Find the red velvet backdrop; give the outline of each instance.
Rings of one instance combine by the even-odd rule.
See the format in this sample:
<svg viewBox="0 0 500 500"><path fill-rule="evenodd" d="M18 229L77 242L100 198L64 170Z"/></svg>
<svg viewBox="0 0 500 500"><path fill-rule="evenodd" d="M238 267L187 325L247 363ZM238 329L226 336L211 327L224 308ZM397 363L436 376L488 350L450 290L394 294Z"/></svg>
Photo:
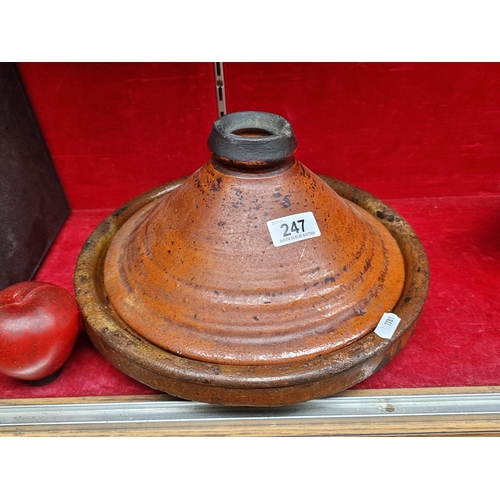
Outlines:
<svg viewBox="0 0 500 500"><path fill-rule="evenodd" d="M292 124L299 142L297 158L315 172L337 177L365 189L390 204L410 222L427 250L431 268L431 290L420 324L410 343L388 366L357 386L363 388L480 385L500 385L500 314L498 304L500 241L500 64L390 63L386 64L274 63L225 63L227 111L262 110L284 115ZM114 209L145 190L190 173L202 165L209 155L205 145L213 121L217 116L212 63L23 63L18 66L74 212L36 277L72 289L72 274L79 249L94 227ZM0 397L27 397L150 393L154 391L126 377L105 361L83 335L59 379L46 387L37 388L0 376Z"/></svg>

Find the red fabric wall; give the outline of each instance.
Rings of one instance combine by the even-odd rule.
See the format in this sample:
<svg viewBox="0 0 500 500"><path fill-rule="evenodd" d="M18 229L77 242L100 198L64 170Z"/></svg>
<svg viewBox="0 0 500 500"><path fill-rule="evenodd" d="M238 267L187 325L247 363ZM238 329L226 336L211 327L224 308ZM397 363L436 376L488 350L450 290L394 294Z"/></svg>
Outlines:
<svg viewBox="0 0 500 500"><path fill-rule="evenodd" d="M115 208L137 194L178 177L190 174L204 162L207 156L206 141L213 121L216 117L214 78L211 63L166 64L78 63L26 63L19 65L20 71L57 169L73 209Z"/></svg>
<svg viewBox="0 0 500 500"><path fill-rule="evenodd" d="M299 142L297 158L314 171L343 179L371 192L382 199L493 194L500 191L500 91L500 64L414 63L367 64L295 63L225 63L228 112L243 110L263 110L281 114L291 121ZM217 117L212 63L61 63L23 63L19 67L73 209L115 208L142 191L195 171L208 157L206 143L213 120Z"/></svg>
<svg viewBox="0 0 500 500"><path fill-rule="evenodd" d="M498 193L500 188L500 169L498 163L500 156L500 64L309 64L233 64L226 67L229 106L233 111L258 106L288 117L298 136L300 148L297 156L314 171L343 179L386 199Z"/></svg>

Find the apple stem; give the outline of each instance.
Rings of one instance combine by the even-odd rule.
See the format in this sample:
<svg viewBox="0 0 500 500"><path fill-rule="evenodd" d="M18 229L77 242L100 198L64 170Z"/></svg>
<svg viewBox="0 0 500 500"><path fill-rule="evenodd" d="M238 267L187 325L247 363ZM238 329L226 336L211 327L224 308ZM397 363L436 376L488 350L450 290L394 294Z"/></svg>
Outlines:
<svg viewBox="0 0 500 500"><path fill-rule="evenodd" d="M14 301L18 304L23 302L23 297L20 292L15 292L12 297L13 297Z"/></svg>

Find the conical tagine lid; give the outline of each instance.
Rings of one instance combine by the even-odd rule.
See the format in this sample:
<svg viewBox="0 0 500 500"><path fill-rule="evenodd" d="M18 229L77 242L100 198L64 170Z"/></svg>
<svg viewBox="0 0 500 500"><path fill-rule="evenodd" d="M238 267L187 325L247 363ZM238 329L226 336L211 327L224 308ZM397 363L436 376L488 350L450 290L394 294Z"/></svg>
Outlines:
<svg viewBox="0 0 500 500"><path fill-rule="evenodd" d="M142 337L165 350L185 358L222 364L247 365L278 364L310 359L340 349L373 331L384 312L390 312L400 298L405 278L404 262L398 246L388 231L372 216L358 206L339 196L317 176L295 159L296 140L290 125L284 118L267 113L245 112L224 116L215 122L209 141L212 158L159 203L152 203L136 213L122 226L112 241L104 265L104 285L111 304L122 319Z"/></svg>

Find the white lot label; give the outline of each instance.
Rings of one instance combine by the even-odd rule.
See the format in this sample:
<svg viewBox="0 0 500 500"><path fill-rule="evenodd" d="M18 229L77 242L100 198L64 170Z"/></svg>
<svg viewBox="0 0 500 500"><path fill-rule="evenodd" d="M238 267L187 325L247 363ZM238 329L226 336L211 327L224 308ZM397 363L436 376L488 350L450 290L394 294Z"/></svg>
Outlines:
<svg viewBox="0 0 500 500"><path fill-rule="evenodd" d="M378 335L383 338L387 339L391 339L401 320L396 314L392 313L384 313L382 317L374 331Z"/></svg>
<svg viewBox="0 0 500 500"><path fill-rule="evenodd" d="M272 220L267 222L268 227L274 246L277 247L304 240L316 237L322 235L312 212L306 212Z"/></svg>

